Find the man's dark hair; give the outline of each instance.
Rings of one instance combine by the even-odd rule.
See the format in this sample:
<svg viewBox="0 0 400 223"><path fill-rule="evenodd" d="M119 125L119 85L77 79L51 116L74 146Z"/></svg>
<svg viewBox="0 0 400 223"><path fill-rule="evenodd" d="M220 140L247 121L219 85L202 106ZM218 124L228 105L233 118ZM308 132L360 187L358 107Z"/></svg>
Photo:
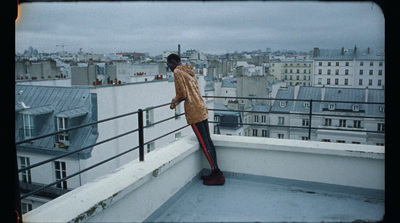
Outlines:
<svg viewBox="0 0 400 223"><path fill-rule="evenodd" d="M177 62L181 62L181 58L176 54L171 54L167 57L167 61L175 60Z"/></svg>

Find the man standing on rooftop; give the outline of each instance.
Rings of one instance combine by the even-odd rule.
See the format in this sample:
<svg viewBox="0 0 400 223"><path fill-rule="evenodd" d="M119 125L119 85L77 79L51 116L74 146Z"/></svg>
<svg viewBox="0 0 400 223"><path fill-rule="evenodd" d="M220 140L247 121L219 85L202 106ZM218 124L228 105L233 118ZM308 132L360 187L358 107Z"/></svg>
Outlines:
<svg viewBox="0 0 400 223"><path fill-rule="evenodd" d="M201 95L194 69L194 68L187 64L183 65L179 56L175 54L170 54L167 58L167 64L168 66L174 74L174 78L176 95L172 100L170 107L173 110L180 102L184 100L185 115L188 124L191 125L201 147L204 152L212 170L211 174L207 176L202 176L203 184L208 185L223 185L225 182L225 177L218 167L217 162L216 150L210 136L208 121L208 110L204 101Z"/></svg>

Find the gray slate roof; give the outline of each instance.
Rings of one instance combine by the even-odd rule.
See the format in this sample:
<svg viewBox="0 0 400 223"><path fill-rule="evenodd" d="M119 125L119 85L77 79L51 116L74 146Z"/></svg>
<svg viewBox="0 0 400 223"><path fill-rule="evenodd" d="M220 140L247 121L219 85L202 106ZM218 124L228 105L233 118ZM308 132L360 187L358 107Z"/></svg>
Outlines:
<svg viewBox="0 0 400 223"><path fill-rule="evenodd" d="M381 107L385 108L385 105L379 104L362 104L365 100L367 89L343 88L331 88L325 87L325 96L324 101L314 101L312 105L313 113L321 113L328 110L329 104L335 104L335 111L345 111L352 112L353 105L359 105L359 110L358 114L362 115L384 117L385 113L381 111ZM287 113L292 112L307 113L311 110L304 105L305 101L275 100L270 112L278 112ZM297 99L302 100L322 100L322 87L311 87L301 86L298 93ZM368 89L368 102L375 102L384 103L385 91L380 89ZM286 89L280 89L277 94L276 99L294 99L295 86L290 86ZM328 102L330 101L345 101L353 103ZM286 102L286 106L281 106L280 102Z"/></svg>
<svg viewBox="0 0 400 223"><path fill-rule="evenodd" d="M68 128L75 126L97 121L97 100L96 95L91 93L89 88L85 87L59 87L39 86L15 85L15 141L17 142L25 139L24 136L23 115L30 115L34 117L34 137L51 133L57 131L57 117L63 117L68 119ZM59 155L63 153L72 151L95 143L98 137L97 126L93 125L75 130L69 132L69 138L70 144L68 149L62 148L54 148L57 136L52 136L36 140L32 143L25 143L17 146L18 151L26 151L54 155ZM76 155L68 156L73 157L87 158L90 157L91 148Z"/></svg>

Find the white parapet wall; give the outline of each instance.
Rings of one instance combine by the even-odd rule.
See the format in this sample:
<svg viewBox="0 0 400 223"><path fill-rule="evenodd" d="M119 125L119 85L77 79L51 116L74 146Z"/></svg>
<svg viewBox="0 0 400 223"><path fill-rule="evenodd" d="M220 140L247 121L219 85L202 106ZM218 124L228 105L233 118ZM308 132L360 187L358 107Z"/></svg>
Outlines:
<svg viewBox="0 0 400 223"><path fill-rule="evenodd" d="M380 190L384 190L385 186L385 152L383 146L378 146L351 144L295 140L286 140L269 138L253 137L237 137L218 135L213 135L214 143L217 149L219 167L225 171L255 175L280 178L315 182Z"/></svg>
<svg viewBox="0 0 400 223"><path fill-rule="evenodd" d="M54 223L61 222L142 222L172 196L195 177L202 169L201 155L196 137L192 135L176 141L164 147L147 154L146 154L144 163L136 160L125 165L111 173L101 177L47 203L23 215L23 222L50 222Z"/></svg>
<svg viewBox="0 0 400 223"><path fill-rule="evenodd" d="M203 168L209 168L195 136L191 134L145 155L145 162L135 160L112 172L51 201L23 215L23 222L142 222L177 192L199 174ZM385 166L384 147L379 146L359 145L265 138L236 136L211 135L217 150L219 167L224 171L252 175L296 180L379 190L383 191L385 187L384 174Z"/></svg>

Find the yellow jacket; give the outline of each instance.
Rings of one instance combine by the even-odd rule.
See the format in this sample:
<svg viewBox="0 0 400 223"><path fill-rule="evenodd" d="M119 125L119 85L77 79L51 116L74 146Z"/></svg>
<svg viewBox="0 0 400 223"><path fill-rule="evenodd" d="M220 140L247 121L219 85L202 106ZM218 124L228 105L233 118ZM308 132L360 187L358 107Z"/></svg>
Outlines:
<svg viewBox="0 0 400 223"><path fill-rule="evenodd" d="M172 101L185 100L184 106L186 119L188 124L193 124L198 123L204 120L208 119L208 110L204 101L201 95L197 80L194 69L192 66L186 64L186 65L181 64L174 69L174 78L176 94Z"/></svg>

